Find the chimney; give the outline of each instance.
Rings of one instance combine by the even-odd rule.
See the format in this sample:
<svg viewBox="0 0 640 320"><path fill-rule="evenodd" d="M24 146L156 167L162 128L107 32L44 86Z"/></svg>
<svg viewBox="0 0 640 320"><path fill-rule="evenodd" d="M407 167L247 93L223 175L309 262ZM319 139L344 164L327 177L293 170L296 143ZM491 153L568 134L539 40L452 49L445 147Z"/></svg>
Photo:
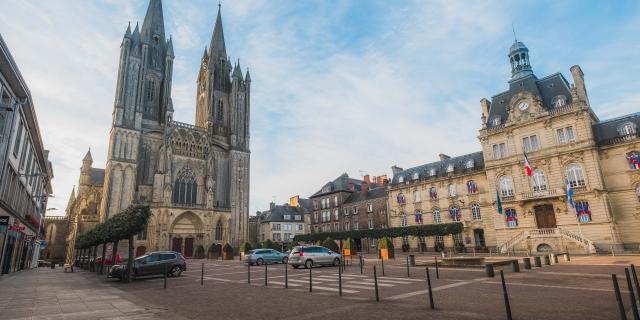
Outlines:
<svg viewBox="0 0 640 320"><path fill-rule="evenodd" d="M570 68L570 70L574 81L574 85L576 89L579 100L580 100L589 105L589 102L584 81L584 74L579 65L575 65Z"/></svg>
<svg viewBox="0 0 640 320"><path fill-rule="evenodd" d="M401 172L402 170L403 172L403 168L401 168L397 166L393 165L395 166L392 166L392 173L395 175Z"/></svg>
<svg viewBox="0 0 640 320"><path fill-rule="evenodd" d="M481 102L482 114L482 121L483 125L487 123L489 115L490 106L490 102L485 98L482 98L480 102Z"/></svg>
<svg viewBox="0 0 640 320"><path fill-rule="evenodd" d="M371 183L370 176L369 174L368 174L364 176L364 182L368 184Z"/></svg>
<svg viewBox="0 0 640 320"><path fill-rule="evenodd" d="M276 204L273 202L271 202L270 205L270 210L276 209L275 208Z"/></svg>
<svg viewBox="0 0 640 320"><path fill-rule="evenodd" d="M443 153L439 154L439 159L442 161L450 159L451 157L445 154L441 154Z"/></svg>

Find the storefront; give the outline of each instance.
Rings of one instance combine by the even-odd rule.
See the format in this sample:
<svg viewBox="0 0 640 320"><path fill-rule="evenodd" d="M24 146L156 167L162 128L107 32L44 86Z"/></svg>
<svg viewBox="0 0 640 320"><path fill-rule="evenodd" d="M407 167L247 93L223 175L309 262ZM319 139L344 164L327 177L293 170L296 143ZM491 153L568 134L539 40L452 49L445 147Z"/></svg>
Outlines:
<svg viewBox="0 0 640 320"><path fill-rule="evenodd" d="M9 221L8 225L4 225L0 226L0 234L2 237L2 253L0 261L0 275L18 271L24 269L31 268L36 245L35 244L35 232L27 227L14 217L2 216L1 222L5 220Z"/></svg>

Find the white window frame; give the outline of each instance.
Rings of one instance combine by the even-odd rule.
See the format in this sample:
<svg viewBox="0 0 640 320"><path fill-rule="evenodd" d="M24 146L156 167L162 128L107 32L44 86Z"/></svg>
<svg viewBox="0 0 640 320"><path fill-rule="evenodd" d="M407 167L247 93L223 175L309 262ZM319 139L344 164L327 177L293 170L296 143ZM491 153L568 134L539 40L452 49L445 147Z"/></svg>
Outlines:
<svg viewBox="0 0 640 320"><path fill-rule="evenodd" d="M456 197L457 195L457 189L456 184L452 183L448 185L447 190L448 188L448 193L449 197Z"/></svg>
<svg viewBox="0 0 640 320"><path fill-rule="evenodd" d="M572 163L567 166L565 173L565 177L568 182L573 188L578 187L582 187L586 186L586 182L583 169L581 165L577 163Z"/></svg>
<svg viewBox="0 0 640 320"><path fill-rule="evenodd" d="M441 214L439 209L433 209L432 215L433 223L436 224L440 224L442 222L441 218Z"/></svg>
<svg viewBox="0 0 640 320"><path fill-rule="evenodd" d="M414 190L414 202L421 202L421 198L420 191L418 190Z"/></svg>
<svg viewBox="0 0 640 320"><path fill-rule="evenodd" d="M504 197L513 197L515 194L513 180L510 176L504 175L506 176L501 176L499 180L500 186L501 196Z"/></svg>
<svg viewBox="0 0 640 320"><path fill-rule="evenodd" d="M408 225L407 216L404 212L400 214L400 221L401 227L407 227Z"/></svg>
<svg viewBox="0 0 640 320"><path fill-rule="evenodd" d="M472 220L475 221L480 221L482 220L480 208L480 205L476 203L472 204L471 206Z"/></svg>
<svg viewBox="0 0 640 320"><path fill-rule="evenodd" d="M539 140L537 135L532 135L522 138L523 146L523 147L526 152L534 152L540 149L540 145Z"/></svg>
<svg viewBox="0 0 640 320"><path fill-rule="evenodd" d="M507 156L507 152L506 145L505 143L497 143L492 146L493 158L494 159L501 159Z"/></svg>

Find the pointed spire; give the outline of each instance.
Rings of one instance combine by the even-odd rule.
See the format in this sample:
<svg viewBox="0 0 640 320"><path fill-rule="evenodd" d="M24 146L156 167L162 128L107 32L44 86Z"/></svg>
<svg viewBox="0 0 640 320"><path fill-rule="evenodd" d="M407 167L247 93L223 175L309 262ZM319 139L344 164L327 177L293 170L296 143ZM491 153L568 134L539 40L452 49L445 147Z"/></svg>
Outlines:
<svg viewBox="0 0 640 320"><path fill-rule="evenodd" d="M90 147L83 159L83 162L90 162L92 163L93 161L90 149Z"/></svg>
<svg viewBox="0 0 640 320"><path fill-rule="evenodd" d="M161 38L159 40L164 42L165 40L163 13L161 0L150 0L149 4L142 27L141 32L143 36L147 39L151 39L155 34Z"/></svg>
<svg viewBox="0 0 640 320"><path fill-rule="evenodd" d="M169 57L174 58L175 57L173 49L172 40L171 36L167 42L167 50L166 54L168 58Z"/></svg>
<svg viewBox="0 0 640 320"><path fill-rule="evenodd" d="M130 38L131 36L131 25L129 21L128 26L126 30L125 35L124 37L126 38Z"/></svg>
<svg viewBox="0 0 640 320"><path fill-rule="evenodd" d="M74 185L71 193L69 198L66 210L68 212L70 210L71 210L72 205L76 197L75 192L75 185Z"/></svg>
<svg viewBox="0 0 640 320"><path fill-rule="evenodd" d="M222 23L221 12L221 8L219 4L219 8L214 29L211 40L210 45L210 53L211 57L216 59L223 58L227 58L224 37Z"/></svg>
<svg viewBox="0 0 640 320"><path fill-rule="evenodd" d="M247 68L247 71L245 77L245 81L250 82L251 80L250 74L249 72L249 68Z"/></svg>
<svg viewBox="0 0 640 320"><path fill-rule="evenodd" d="M203 55L202 60L203 60L207 59L208 55L207 47L205 46Z"/></svg>
<svg viewBox="0 0 640 320"><path fill-rule="evenodd" d="M139 25L137 21L136 24L136 25L132 34L132 40L135 42L139 42L140 40L140 36Z"/></svg>
<svg viewBox="0 0 640 320"><path fill-rule="evenodd" d="M235 64L232 76L235 77L240 78L238 79L243 80L242 75L240 64L239 58L236 64Z"/></svg>

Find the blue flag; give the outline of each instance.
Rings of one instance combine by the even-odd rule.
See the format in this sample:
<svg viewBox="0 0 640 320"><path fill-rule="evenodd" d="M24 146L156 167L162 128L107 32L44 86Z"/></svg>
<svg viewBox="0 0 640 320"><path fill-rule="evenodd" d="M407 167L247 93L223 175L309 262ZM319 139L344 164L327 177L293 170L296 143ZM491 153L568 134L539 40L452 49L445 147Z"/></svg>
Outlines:
<svg viewBox="0 0 640 320"><path fill-rule="evenodd" d="M496 189L496 194L497 200L496 200L498 212L500 215L504 212L503 211L501 200L499 194L499 193Z"/></svg>
<svg viewBox="0 0 640 320"><path fill-rule="evenodd" d="M568 201L572 208L575 208L574 200L573 199L573 193L574 195L573 189L569 181L567 181L567 195Z"/></svg>

